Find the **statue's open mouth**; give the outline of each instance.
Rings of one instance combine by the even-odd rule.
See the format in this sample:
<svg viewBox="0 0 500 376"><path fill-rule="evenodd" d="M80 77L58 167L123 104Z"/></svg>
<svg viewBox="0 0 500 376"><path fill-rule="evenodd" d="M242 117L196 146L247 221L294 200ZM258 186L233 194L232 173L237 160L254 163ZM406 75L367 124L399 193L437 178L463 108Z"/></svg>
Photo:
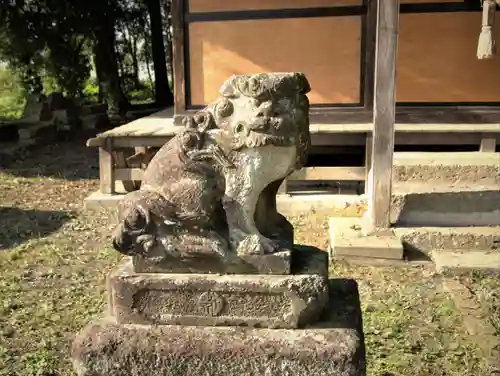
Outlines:
<svg viewBox="0 0 500 376"><path fill-rule="evenodd" d="M113 248L117 251L123 254L128 256L132 256L134 254L135 246L132 241L131 239L130 242L125 242L121 239L113 238L112 241Z"/></svg>
<svg viewBox="0 0 500 376"><path fill-rule="evenodd" d="M273 118L265 117L257 117L252 119L252 121L248 124L248 128L252 131L265 133L269 132L272 127L274 124Z"/></svg>

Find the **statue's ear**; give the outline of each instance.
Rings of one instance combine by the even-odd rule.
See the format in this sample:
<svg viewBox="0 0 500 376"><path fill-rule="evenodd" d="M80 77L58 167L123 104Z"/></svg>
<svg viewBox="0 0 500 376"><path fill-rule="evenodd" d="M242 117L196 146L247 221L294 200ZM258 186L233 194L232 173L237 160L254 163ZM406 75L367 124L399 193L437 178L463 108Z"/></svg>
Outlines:
<svg viewBox="0 0 500 376"><path fill-rule="evenodd" d="M138 233L140 234L144 232L151 222L151 217L146 203L139 200L130 208L127 214L124 219L124 223L131 233Z"/></svg>
<svg viewBox="0 0 500 376"><path fill-rule="evenodd" d="M128 211L128 212L124 219L125 226L130 230L135 231L140 231L145 229L147 225L147 221L145 216L142 210L135 206Z"/></svg>
<svg viewBox="0 0 500 376"><path fill-rule="evenodd" d="M151 222L151 213L149 207L150 209L151 204L147 198L146 199L140 200L137 204L137 208L140 212L145 222L145 227L147 227Z"/></svg>

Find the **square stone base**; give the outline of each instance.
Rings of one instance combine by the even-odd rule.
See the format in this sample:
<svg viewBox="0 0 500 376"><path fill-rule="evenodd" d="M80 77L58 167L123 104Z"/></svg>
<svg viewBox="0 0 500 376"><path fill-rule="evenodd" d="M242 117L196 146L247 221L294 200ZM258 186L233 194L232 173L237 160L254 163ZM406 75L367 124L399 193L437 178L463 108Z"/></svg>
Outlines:
<svg viewBox="0 0 500 376"><path fill-rule="evenodd" d="M108 318L92 323L77 336L72 347L72 361L78 376L149 376L158 375L181 376L233 376L237 375L252 376L278 375L299 376L365 376L365 353L359 300L356 284L347 280L338 280L330 283L330 304L323 319L315 325L300 329L264 329L232 327L121 325Z"/></svg>
<svg viewBox="0 0 500 376"><path fill-rule="evenodd" d="M242 326L266 328L297 328L316 321L328 304L328 283L326 278L319 274L273 275L244 275L141 273L134 272L131 259L125 259L108 277L108 287L110 312L120 324L189 325L204 326Z"/></svg>
<svg viewBox="0 0 500 376"><path fill-rule="evenodd" d="M365 235L362 230L363 220L359 218L329 218L330 249L333 256L339 258L347 258L351 257L372 259L374 258L378 259L403 260L403 246L401 240L390 230L370 235Z"/></svg>

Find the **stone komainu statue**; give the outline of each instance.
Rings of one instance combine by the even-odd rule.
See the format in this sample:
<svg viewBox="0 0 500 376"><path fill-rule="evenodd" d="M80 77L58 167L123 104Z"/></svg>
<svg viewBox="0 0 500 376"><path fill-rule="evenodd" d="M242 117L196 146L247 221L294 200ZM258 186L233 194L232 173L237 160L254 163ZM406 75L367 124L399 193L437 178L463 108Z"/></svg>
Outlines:
<svg viewBox="0 0 500 376"><path fill-rule="evenodd" d="M73 341L71 356L74 368L79 376L186 375L346 375L365 375L365 352L356 283L332 283L328 278L328 253L310 247L292 247L293 233L291 225L276 210L275 194L283 178L305 163L309 142L307 93L309 86L303 74L283 73L232 77L222 86L220 98L193 117L181 117L186 128L159 151L148 166L141 189L126 196L120 212L121 220L114 236L114 246L120 251L134 256L123 260L107 277L108 303L105 317L87 326Z"/></svg>
<svg viewBox="0 0 500 376"><path fill-rule="evenodd" d="M218 99L194 115L180 117L185 129L162 147L148 165L140 190L128 194L122 202L120 210L120 222L115 231L113 244L118 251L133 256L137 268L145 270L171 270L171 265L183 265L182 270L196 270L196 262L213 263L213 272L228 271L227 265L237 265L243 256L271 254L290 247L293 243L293 227L276 211L276 193L284 178L305 164L310 143L308 112L309 104L306 94L311 90L306 77L300 73L275 73L237 76L232 76L222 85ZM139 266L152 265L151 261L157 268Z"/></svg>

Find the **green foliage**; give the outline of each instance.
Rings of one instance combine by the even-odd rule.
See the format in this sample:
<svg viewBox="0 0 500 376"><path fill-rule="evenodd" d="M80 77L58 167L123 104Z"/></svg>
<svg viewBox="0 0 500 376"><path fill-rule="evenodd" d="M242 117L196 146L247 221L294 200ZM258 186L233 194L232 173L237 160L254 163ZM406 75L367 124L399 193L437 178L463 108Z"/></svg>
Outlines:
<svg viewBox="0 0 500 376"><path fill-rule="evenodd" d="M50 93L59 91L60 89L57 82L56 78L49 75L45 75L42 79L43 93Z"/></svg>
<svg viewBox="0 0 500 376"><path fill-rule="evenodd" d="M99 101L99 87L98 83L94 80L93 79L89 79L86 84L83 90L83 97L85 102L90 104L93 103L98 103Z"/></svg>
<svg viewBox="0 0 500 376"><path fill-rule="evenodd" d="M148 81L147 83L143 84L140 85L140 87L130 92L128 95L131 104L141 104L152 103L154 100L154 94L152 88L151 82Z"/></svg>
<svg viewBox="0 0 500 376"><path fill-rule="evenodd" d="M0 67L0 119L9 120L20 118L26 101L26 93L23 89L21 84L18 81L14 73L8 69Z"/></svg>
<svg viewBox="0 0 500 376"><path fill-rule="evenodd" d="M89 56L85 54L83 49L85 40L72 36L64 43L57 41L51 40L49 46L49 54L45 64L47 75L54 78L60 90L71 97L76 97L80 95L84 87L85 83L90 78L90 61Z"/></svg>
<svg viewBox="0 0 500 376"><path fill-rule="evenodd" d="M32 92L42 92L44 75L53 78L59 90L73 96L79 93L90 73L89 59L85 52L85 36L78 32L80 17L70 11L64 1L58 0L51 1L43 0L27 0L20 2L0 3L0 15L4 22L0 26L0 60L7 62L20 78L26 90Z"/></svg>
<svg viewBox="0 0 500 376"><path fill-rule="evenodd" d="M0 2L0 61L6 64L26 93L37 92L50 93L56 91L91 102L105 100L109 108L116 107L122 109L127 107L127 99L133 103L150 103L155 96L154 85L144 84L141 74L146 68L149 81L153 80L152 69L166 66L158 58L160 48L152 46L151 14L154 9L170 10L170 0L14 0ZM159 33L157 26L155 37L162 33L165 40L170 41L169 28L170 16L162 14L163 27ZM0 99L3 108L14 107L12 103L18 104L17 96L6 93ZM89 79L92 69L98 78L102 93L98 90L99 85ZM170 59L170 46L165 46L163 53ZM9 109L8 117L18 116ZM163 80L163 71L156 75Z"/></svg>

